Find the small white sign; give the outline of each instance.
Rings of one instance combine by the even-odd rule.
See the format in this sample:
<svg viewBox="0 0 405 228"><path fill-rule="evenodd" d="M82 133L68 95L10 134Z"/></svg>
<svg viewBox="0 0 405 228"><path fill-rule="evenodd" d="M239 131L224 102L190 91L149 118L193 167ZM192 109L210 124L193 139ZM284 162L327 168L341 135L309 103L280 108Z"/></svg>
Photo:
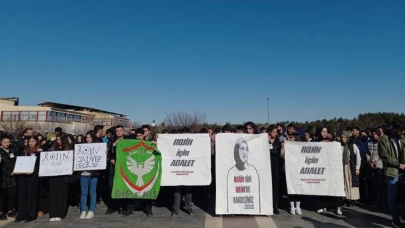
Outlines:
<svg viewBox="0 0 405 228"><path fill-rule="evenodd" d="M39 176L54 176L71 175L73 172L73 151L53 151L51 152L41 152L40 157L40 161Z"/></svg>
<svg viewBox="0 0 405 228"><path fill-rule="evenodd" d="M37 157L29 156L18 156L16 160L16 163L13 172L17 174L20 173L33 173L34 170Z"/></svg>

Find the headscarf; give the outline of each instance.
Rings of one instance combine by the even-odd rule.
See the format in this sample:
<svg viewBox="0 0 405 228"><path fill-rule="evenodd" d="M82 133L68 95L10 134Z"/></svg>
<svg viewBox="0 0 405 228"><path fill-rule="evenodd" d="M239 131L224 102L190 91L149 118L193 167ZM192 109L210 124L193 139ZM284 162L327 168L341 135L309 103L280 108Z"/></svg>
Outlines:
<svg viewBox="0 0 405 228"><path fill-rule="evenodd" d="M344 164L348 164L349 162L350 151L348 146L349 136L350 138L349 133L348 131L342 131L341 135L346 137L346 143L341 142L341 144L343 147L343 162Z"/></svg>

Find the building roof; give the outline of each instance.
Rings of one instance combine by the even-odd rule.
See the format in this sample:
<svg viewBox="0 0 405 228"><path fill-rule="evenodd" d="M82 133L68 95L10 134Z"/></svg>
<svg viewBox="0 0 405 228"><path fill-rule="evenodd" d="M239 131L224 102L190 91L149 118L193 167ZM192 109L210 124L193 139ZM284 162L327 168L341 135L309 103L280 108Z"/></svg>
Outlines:
<svg viewBox="0 0 405 228"><path fill-rule="evenodd" d="M38 104L39 106L44 107L49 107L63 109L69 109L77 111L85 111L103 113L121 117L126 117L126 115L112 112L102 110L89 107L78 106L74 105L58 103L46 101L41 102L43 103Z"/></svg>

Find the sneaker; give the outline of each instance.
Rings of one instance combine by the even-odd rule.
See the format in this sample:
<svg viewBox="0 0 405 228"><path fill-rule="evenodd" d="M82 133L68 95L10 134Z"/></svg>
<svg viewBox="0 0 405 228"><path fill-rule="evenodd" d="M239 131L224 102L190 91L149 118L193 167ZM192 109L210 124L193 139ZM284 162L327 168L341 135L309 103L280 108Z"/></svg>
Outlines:
<svg viewBox="0 0 405 228"><path fill-rule="evenodd" d="M290 210L290 214L293 215L297 214L296 213L296 212L295 208L291 208Z"/></svg>
<svg viewBox="0 0 405 228"><path fill-rule="evenodd" d="M393 219L392 222L393 227L396 228L403 228L404 227L400 221L399 219Z"/></svg>
<svg viewBox="0 0 405 228"><path fill-rule="evenodd" d="M80 219L80 220L84 220L86 217L86 213L85 211L81 212Z"/></svg>
<svg viewBox="0 0 405 228"><path fill-rule="evenodd" d="M86 219L90 219L94 218L94 212L91 211L90 210L85 218Z"/></svg>
<svg viewBox="0 0 405 228"><path fill-rule="evenodd" d="M343 208L339 207L337 209L337 213L338 215L342 215L343 214L342 209Z"/></svg>
<svg viewBox="0 0 405 228"><path fill-rule="evenodd" d="M177 212L172 212L171 216L176 216L180 213Z"/></svg>
<svg viewBox="0 0 405 228"><path fill-rule="evenodd" d="M11 210L13 211L9 212L7 216L10 217L15 218L17 215L18 214L16 210Z"/></svg>
<svg viewBox="0 0 405 228"><path fill-rule="evenodd" d="M320 214L326 212L326 209L321 209L317 210L317 213Z"/></svg>
<svg viewBox="0 0 405 228"><path fill-rule="evenodd" d="M187 209L188 216L189 215L193 215L194 213L192 209L193 208L191 208Z"/></svg>
<svg viewBox="0 0 405 228"><path fill-rule="evenodd" d="M49 218L51 219L48 221L53 222L55 221L55 218Z"/></svg>
<svg viewBox="0 0 405 228"><path fill-rule="evenodd" d="M298 215L302 215L302 213L301 208L296 208L296 214Z"/></svg>
<svg viewBox="0 0 405 228"><path fill-rule="evenodd" d="M58 217L53 219L55 220L53 221L57 222L63 220L61 218Z"/></svg>

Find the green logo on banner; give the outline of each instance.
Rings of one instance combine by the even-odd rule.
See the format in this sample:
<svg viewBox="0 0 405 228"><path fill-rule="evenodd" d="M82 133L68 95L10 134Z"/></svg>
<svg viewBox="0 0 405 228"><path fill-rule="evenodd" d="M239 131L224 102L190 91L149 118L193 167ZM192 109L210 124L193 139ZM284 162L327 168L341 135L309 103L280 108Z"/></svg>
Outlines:
<svg viewBox="0 0 405 228"><path fill-rule="evenodd" d="M116 158L114 184L113 187L112 198L127 198L150 199L156 199L160 189L161 171L162 173L161 164L161 156L155 147L155 145L148 141L123 139L118 141Z"/></svg>

